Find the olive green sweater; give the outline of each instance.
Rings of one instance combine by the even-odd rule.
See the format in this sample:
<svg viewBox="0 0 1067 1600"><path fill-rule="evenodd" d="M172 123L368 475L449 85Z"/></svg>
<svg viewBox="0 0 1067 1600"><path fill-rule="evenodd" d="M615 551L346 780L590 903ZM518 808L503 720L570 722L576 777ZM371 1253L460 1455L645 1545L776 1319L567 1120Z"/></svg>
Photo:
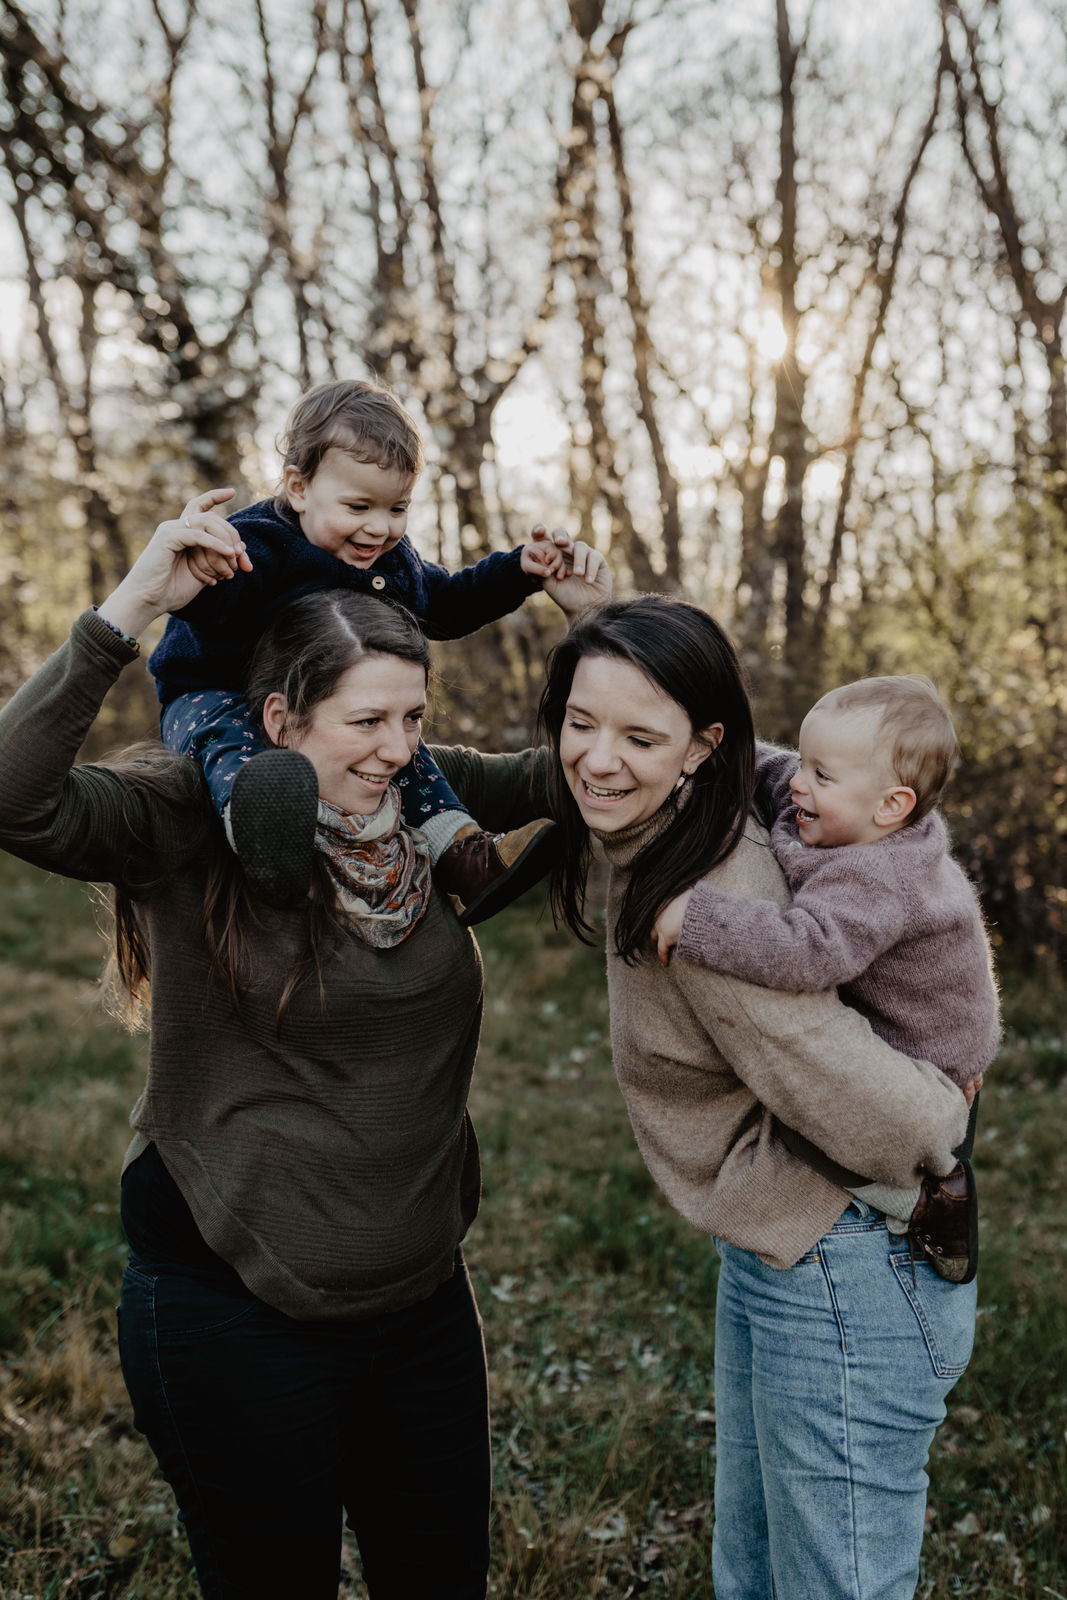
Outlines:
<svg viewBox="0 0 1067 1600"><path fill-rule="evenodd" d="M304 912L259 911L245 926L256 983L238 1011L212 971L200 928L206 863L189 857L188 840L211 807L198 772L189 766L189 802L176 810L136 775L73 762L108 688L134 655L90 610L76 621L69 640L0 712L0 845L41 867L75 878L119 884L132 891L152 962L152 1016L148 1077L130 1119L137 1133L130 1156L154 1140L207 1242L260 1298L296 1319L359 1318L419 1301L452 1273L455 1248L478 1210L480 1184L478 1148L465 1106L481 1027L482 969L477 944L435 890L425 915L406 940L389 951L372 950L354 936L336 943L323 964L323 1001L314 982L299 990L279 1030L275 1022L279 995L300 951ZM528 801L528 764L522 756L471 763L490 822L504 828L538 814ZM150 883L162 859L185 855L184 863L162 884ZM458 778L466 757L459 751L451 768Z"/></svg>

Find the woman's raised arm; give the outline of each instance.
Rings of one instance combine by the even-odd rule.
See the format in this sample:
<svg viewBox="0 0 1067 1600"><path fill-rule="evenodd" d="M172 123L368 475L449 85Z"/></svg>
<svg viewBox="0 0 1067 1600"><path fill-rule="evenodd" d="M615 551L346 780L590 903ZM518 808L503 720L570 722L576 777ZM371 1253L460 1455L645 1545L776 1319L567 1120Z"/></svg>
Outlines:
<svg viewBox="0 0 1067 1600"><path fill-rule="evenodd" d="M155 876L161 859L181 847L183 827L177 814L154 803L150 790L129 773L93 766L75 767L78 752L112 683L137 653L136 638L157 616L183 605L211 579L209 568L223 575L241 566L244 554L239 534L213 509L233 495L231 490L214 490L188 503L181 517L161 523L127 575L96 611L88 610L74 624L70 638L0 710L0 846L44 868L84 880L122 883L136 893L137 882Z"/></svg>
<svg viewBox="0 0 1067 1600"><path fill-rule="evenodd" d="M487 829L496 832L507 831L549 814L547 785L550 757L547 749L527 750L515 753L486 754L467 746L430 746L430 753L470 813Z"/></svg>
<svg viewBox="0 0 1067 1600"><path fill-rule="evenodd" d="M44 869L82 880L120 884L136 895L139 886L158 876L161 863L195 847L198 829L189 827L196 795L196 769L189 767L190 810L160 805L135 770L73 764L107 692L126 665L137 657L135 649L117 635L90 609L75 621L69 638L0 711L0 847Z"/></svg>

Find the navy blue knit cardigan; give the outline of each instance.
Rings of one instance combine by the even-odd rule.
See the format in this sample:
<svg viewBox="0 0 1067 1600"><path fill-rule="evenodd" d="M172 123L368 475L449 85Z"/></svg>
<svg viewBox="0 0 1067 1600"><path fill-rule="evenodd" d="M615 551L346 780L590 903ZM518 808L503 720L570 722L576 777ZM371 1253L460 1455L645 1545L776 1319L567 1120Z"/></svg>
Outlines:
<svg viewBox="0 0 1067 1600"><path fill-rule="evenodd" d="M408 607L431 639L462 638L519 607L542 583L520 570L521 547L507 553L495 553L454 573L423 559L406 537L369 568L358 568L307 542L292 514L279 513L272 501L262 501L235 513L229 519L242 535L254 570L206 588L188 605L169 619L162 639L148 661L163 705L180 695L202 689L243 689L252 653L267 622L278 609L303 594L324 589L348 588L380 595Z"/></svg>

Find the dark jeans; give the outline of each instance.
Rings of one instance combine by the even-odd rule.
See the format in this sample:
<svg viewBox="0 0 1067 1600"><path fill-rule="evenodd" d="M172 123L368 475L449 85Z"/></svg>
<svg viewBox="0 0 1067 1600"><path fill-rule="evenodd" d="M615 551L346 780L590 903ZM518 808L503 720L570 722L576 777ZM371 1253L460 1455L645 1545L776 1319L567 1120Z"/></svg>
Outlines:
<svg viewBox="0 0 1067 1600"><path fill-rule="evenodd" d="M119 1352L138 1427L146 1436L177 1499L206 1600L337 1600L343 1513L357 1538L371 1600L484 1600L487 1579L490 1464L486 1367L480 1320L465 1267L458 1253L455 1273L427 1301L362 1322L309 1323L292 1320L254 1298L232 1274L154 1263L132 1254L125 1273L119 1310Z"/></svg>

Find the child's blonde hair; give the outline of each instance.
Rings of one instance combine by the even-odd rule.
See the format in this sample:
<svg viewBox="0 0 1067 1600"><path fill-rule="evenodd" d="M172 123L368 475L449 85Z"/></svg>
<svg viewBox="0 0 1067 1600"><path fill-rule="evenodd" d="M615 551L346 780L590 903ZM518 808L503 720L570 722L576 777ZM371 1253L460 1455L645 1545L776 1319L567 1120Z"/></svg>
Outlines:
<svg viewBox="0 0 1067 1600"><path fill-rule="evenodd" d="M816 709L846 713L874 709L880 711L878 734L885 742L888 759L897 782L914 790L917 802L907 821L910 825L920 820L935 807L959 757L958 741L950 712L929 677L917 674L865 678L830 691L817 702Z"/></svg>
<svg viewBox="0 0 1067 1600"><path fill-rule="evenodd" d="M348 379L324 383L303 394L290 413L279 446L283 466L283 485L275 499L278 506L289 508L284 486L284 474L292 468L306 482L310 482L329 449L342 449L360 461L416 478L424 466L421 439L415 423L388 389L374 382Z"/></svg>

